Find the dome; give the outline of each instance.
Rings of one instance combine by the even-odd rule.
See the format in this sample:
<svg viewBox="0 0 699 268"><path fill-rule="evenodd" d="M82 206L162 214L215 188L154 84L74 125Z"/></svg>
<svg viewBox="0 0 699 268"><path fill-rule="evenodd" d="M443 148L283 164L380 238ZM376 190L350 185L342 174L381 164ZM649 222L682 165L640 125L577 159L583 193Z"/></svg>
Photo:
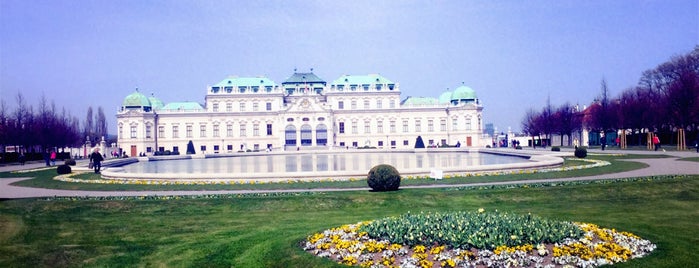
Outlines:
<svg viewBox="0 0 699 268"><path fill-rule="evenodd" d="M451 91L447 91L443 93L439 96L439 104L445 104L450 103L452 95L452 93Z"/></svg>
<svg viewBox="0 0 699 268"><path fill-rule="evenodd" d="M157 110L162 108L164 107L164 103L159 99L153 96L152 96L148 98L149 101L152 106L153 111L154 110Z"/></svg>
<svg viewBox="0 0 699 268"><path fill-rule="evenodd" d="M147 97L139 92L138 93L138 89L133 93L127 96L124 100L122 106L125 107L151 107L151 103Z"/></svg>
<svg viewBox="0 0 699 268"><path fill-rule="evenodd" d="M454 101L460 101L473 100L477 99L477 97L475 91L469 87L462 85L454 90L453 95L452 93L451 100Z"/></svg>

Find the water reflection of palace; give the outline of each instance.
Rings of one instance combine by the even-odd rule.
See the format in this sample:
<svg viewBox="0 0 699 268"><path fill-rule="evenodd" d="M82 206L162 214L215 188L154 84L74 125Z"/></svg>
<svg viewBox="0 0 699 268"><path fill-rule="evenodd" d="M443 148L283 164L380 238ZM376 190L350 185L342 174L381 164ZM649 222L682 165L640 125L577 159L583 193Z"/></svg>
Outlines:
<svg viewBox="0 0 699 268"><path fill-rule="evenodd" d="M519 163L529 161L525 158L490 154L461 152L399 153L345 153L341 152L327 153L316 153L310 154L278 154L212 158L184 160L160 161L147 161L125 166L126 171L132 173L216 174L221 173L245 175L246 174L274 173L281 174L335 172L344 173L348 172L365 173L378 163L389 164L402 171L435 169L442 170L458 170L467 167L501 164Z"/></svg>
<svg viewBox="0 0 699 268"><path fill-rule="evenodd" d="M312 73L294 73L280 85L265 77L229 77L212 86L207 87L204 105L194 102L174 102L165 104L153 96L147 97L137 90L125 98L117 115L118 147L128 155L152 154L157 151L186 153L188 142L192 142L195 153L230 153L240 151L297 150L309 147L319 148L340 147L345 148L372 147L384 149L414 148L418 135L426 146L458 145L468 147L486 145L482 139L482 106L473 89L462 85L451 91L443 92L438 98L426 97L408 97L401 100L399 85L377 74L363 75L344 75L329 83ZM436 89L425 89L432 92Z"/></svg>

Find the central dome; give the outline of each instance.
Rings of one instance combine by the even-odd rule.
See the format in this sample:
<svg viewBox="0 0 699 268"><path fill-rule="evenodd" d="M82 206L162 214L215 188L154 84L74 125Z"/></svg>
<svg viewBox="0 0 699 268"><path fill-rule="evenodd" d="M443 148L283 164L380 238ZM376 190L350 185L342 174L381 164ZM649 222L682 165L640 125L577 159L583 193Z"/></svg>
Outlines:
<svg viewBox="0 0 699 268"><path fill-rule="evenodd" d="M151 107L151 103L147 97L136 90L137 91L125 97L124 102L123 100L122 106L127 108L144 107Z"/></svg>

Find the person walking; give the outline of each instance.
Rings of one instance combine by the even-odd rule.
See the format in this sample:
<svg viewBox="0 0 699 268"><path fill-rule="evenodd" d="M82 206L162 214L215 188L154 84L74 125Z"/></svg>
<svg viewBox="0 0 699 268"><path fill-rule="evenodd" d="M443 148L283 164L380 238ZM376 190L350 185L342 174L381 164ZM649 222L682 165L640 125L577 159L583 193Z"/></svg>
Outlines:
<svg viewBox="0 0 699 268"><path fill-rule="evenodd" d="M102 155L99 151L99 148L96 148L92 151L94 152L90 154L90 161L92 164L93 169L94 167L94 171L97 175L98 174L100 173L101 165L101 161L105 160L104 159Z"/></svg>
<svg viewBox="0 0 699 268"><path fill-rule="evenodd" d="M50 156L51 166L55 166L56 158L56 152L52 150Z"/></svg>
<svg viewBox="0 0 699 268"><path fill-rule="evenodd" d="M658 136L656 135L654 135L653 138L654 150L657 151L660 147L660 140Z"/></svg>

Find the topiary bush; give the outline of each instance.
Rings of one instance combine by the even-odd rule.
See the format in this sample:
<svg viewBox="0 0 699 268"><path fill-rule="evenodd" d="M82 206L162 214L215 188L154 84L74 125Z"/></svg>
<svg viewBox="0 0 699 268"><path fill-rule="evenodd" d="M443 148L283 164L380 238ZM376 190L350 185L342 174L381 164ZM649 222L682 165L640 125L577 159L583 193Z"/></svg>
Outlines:
<svg viewBox="0 0 699 268"><path fill-rule="evenodd" d="M71 167L68 165L61 165L56 168L58 174L70 174L72 171Z"/></svg>
<svg viewBox="0 0 699 268"><path fill-rule="evenodd" d="M551 149L551 151L556 151L556 152L560 151L560 147L556 146L553 146Z"/></svg>
<svg viewBox="0 0 699 268"><path fill-rule="evenodd" d="M368 186L374 191L380 192L383 191L393 191L398 190L400 183L401 177L399 173L393 166L385 164L381 164L374 167L369 171L367 179Z"/></svg>
<svg viewBox="0 0 699 268"><path fill-rule="evenodd" d="M66 159L64 162L65 165L74 166L76 165L76 161L73 159Z"/></svg>
<svg viewBox="0 0 699 268"><path fill-rule="evenodd" d="M579 147L575 150L574 154L576 157L581 158L585 158L587 155L587 151L585 147Z"/></svg>

